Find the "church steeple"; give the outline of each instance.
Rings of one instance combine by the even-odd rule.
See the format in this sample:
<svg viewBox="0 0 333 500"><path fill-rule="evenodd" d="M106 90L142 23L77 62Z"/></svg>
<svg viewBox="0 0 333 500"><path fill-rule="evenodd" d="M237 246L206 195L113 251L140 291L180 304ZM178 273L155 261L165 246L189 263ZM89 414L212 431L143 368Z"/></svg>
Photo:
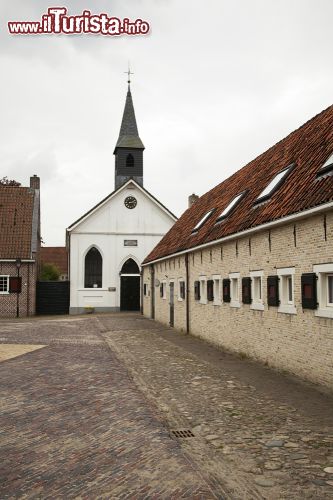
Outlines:
<svg viewBox="0 0 333 500"><path fill-rule="evenodd" d="M143 154L144 146L139 136L138 131L133 103L130 86L130 79L128 79L128 89L122 120L118 141L117 141L114 152L115 158L115 189L117 189L131 178L132 178L141 185L143 185ZM127 73L130 77L130 72Z"/></svg>

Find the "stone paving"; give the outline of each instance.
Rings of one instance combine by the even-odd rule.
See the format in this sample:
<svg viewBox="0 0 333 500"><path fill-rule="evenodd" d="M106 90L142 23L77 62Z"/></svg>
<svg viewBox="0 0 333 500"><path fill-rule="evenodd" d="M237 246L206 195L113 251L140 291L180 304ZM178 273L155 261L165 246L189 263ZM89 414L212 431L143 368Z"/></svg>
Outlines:
<svg viewBox="0 0 333 500"><path fill-rule="evenodd" d="M7 344L46 346L0 363L1 403L0 498L45 499L69 498L96 499L176 499L181 498L202 499L223 498L212 491L212 487L189 456L183 451L179 442L171 438L160 411L148 401L130 377L126 369L99 334L100 323L94 318L62 319L41 319L30 321L2 321L0 325L0 342Z"/></svg>
<svg viewBox="0 0 333 500"><path fill-rule="evenodd" d="M102 335L121 361L127 366L138 386L145 394L164 414L170 429L190 429L195 437L180 441L186 454L197 464L201 471L219 493L218 485L222 485L229 498L306 499L333 499L333 395L320 394L315 388L245 360L236 358L220 351L191 336L184 336L174 330L139 316L101 316L97 319L101 325Z"/></svg>

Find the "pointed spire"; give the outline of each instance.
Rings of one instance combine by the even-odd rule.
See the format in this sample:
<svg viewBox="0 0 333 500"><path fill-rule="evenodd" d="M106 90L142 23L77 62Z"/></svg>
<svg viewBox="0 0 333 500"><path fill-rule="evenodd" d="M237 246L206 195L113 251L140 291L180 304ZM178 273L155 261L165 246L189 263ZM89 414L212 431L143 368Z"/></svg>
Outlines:
<svg viewBox="0 0 333 500"><path fill-rule="evenodd" d="M130 87L130 80L128 83L128 88L126 100L123 115L119 136L116 146L116 148L120 147L127 148L135 148L144 149L144 146L139 136L138 131Z"/></svg>

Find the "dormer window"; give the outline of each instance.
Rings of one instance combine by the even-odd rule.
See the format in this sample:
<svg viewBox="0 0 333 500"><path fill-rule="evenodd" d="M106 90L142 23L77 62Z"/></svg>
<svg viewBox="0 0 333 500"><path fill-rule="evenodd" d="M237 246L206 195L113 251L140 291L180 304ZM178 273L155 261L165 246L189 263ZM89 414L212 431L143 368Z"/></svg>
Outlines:
<svg viewBox="0 0 333 500"><path fill-rule="evenodd" d="M326 161L319 170L317 174L319 176L325 173L329 172L333 170L333 152Z"/></svg>
<svg viewBox="0 0 333 500"><path fill-rule="evenodd" d="M274 192L279 188L286 178L287 176L290 172L293 166L294 165L290 165L284 169L277 174L275 176L261 193L256 200L256 203L261 202L271 197Z"/></svg>
<svg viewBox="0 0 333 500"><path fill-rule="evenodd" d="M126 167L134 167L134 158L132 154L128 154L126 158Z"/></svg>
<svg viewBox="0 0 333 500"><path fill-rule="evenodd" d="M205 223L212 214L213 213L215 209L212 209L203 216L192 230L192 233L194 233L198 231Z"/></svg>
<svg viewBox="0 0 333 500"><path fill-rule="evenodd" d="M246 193L244 192L241 193L235 197L233 199L222 212L218 218L216 222L219 222L228 216L236 206L244 195Z"/></svg>

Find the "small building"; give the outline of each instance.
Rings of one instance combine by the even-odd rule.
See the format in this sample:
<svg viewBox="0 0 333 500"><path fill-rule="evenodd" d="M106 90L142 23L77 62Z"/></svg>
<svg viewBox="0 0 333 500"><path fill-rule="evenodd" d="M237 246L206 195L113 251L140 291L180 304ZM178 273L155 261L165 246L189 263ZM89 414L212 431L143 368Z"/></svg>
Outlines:
<svg viewBox="0 0 333 500"><path fill-rule="evenodd" d="M21 317L34 315L36 304L36 283L39 271L40 244L41 240L40 233L40 179L36 175L30 178L30 187L24 187L12 185L0 185L0 317Z"/></svg>
<svg viewBox="0 0 333 500"><path fill-rule="evenodd" d="M58 269L60 273L59 280L64 281L68 280L68 253L66 247L41 247L41 267L46 264L50 264L54 266Z"/></svg>
<svg viewBox="0 0 333 500"><path fill-rule="evenodd" d="M333 105L289 135L193 203L143 262L143 279L146 292L143 307L144 315L204 339L221 347L259 361L277 369L284 370L326 387L333 389Z"/></svg>
<svg viewBox="0 0 333 500"><path fill-rule="evenodd" d="M124 310L140 310L141 296L141 263L144 258L168 231L177 219L166 207L143 187L143 156L144 146L139 136L130 87L129 84L119 136L114 152L115 158L115 190L67 228L67 246L69 250L70 300L70 314L79 314L92 309L97 312L106 312Z"/></svg>

